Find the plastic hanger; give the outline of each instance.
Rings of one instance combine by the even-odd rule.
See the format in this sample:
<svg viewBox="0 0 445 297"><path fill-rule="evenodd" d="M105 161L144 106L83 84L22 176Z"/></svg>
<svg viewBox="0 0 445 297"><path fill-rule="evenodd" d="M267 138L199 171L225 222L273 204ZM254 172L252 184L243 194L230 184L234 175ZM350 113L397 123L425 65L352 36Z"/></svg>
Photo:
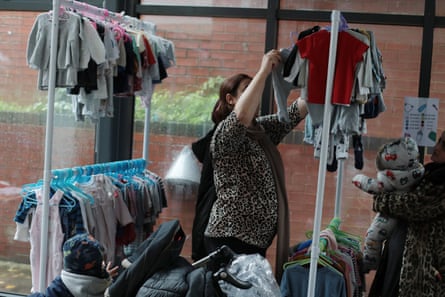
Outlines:
<svg viewBox="0 0 445 297"><path fill-rule="evenodd" d="M92 205L94 205L95 201L94 197L83 191L75 185L75 181L80 177L83 171L80 167L70 168L59 170L53 170L53 177L54 177L50 186L58 188L66 193L72 200L69 205L73 207L77 200L71 194L71 192L75 192L77 197L82 198L86 200Z"/></svg>
<svg viewBox="0 0 445 297"><path fill-rule="evenodd" d="M334 260L323 253L320 253L317 262L317 264L323 267L326 267L339 274L343 276L343 273L336 268L335 265L336 264ZM311 257L310 253L308 253L298 257L295 260L287 262L283 264L283 269L285 269L294 265L305 266L309 265L311 262Z"/></svg>

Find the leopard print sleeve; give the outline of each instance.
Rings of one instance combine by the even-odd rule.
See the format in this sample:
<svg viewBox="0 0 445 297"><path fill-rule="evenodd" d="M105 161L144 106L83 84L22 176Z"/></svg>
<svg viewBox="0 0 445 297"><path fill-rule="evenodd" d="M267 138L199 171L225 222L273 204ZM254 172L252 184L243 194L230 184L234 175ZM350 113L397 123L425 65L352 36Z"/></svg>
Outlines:
<svg viewBox="0 0 445 297"><path fill-rule="evenodd" d="M403 219L409 221L428 221L445 217L445 185L436 185L428 181L428 179L423 179L418 186L408 192L385 192L379 193L374 196L374 200L373 207L375 211L394 217Z"/></svg>
<svg viewBox="0 0 445 297"><path fill-rule="evenodd" d="M303 119L300 114L297 103L296 99L287 109L289 116L290 121L288 123L280 122L277 114L268 115L259 117L257 120L264 128L266 132L269 136L274 144L278 145L288 133L292 131L293 128L297 126L299 122Z"/></svg>

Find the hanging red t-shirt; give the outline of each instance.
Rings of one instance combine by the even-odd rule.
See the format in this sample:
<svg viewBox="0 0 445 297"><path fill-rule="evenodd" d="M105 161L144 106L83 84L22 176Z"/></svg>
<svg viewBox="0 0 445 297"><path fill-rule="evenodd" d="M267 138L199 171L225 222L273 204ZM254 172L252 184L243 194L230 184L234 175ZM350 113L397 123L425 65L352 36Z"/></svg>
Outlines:
<svg viewBox="0 0 445 297"><path fill-rule="evenodd" d="M299 52L302 58L307 58L309 63L308 84L308 102L312 103L325 104L325 99L329 54L330 32L326 30L320 30L297 41ZM341 31L338 35L337 45L336 64L332 89L332 104L349 105L355 78L355 68L357 63L363 60L363 54L369 46L347 32Z"/></svg>

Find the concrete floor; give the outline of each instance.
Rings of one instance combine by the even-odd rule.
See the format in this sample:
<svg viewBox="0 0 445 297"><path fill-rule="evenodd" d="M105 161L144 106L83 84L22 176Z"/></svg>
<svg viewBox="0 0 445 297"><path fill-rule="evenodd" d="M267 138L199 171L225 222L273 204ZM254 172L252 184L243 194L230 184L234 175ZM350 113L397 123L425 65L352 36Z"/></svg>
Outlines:
<svg viewBox="0 0 445 297"><path fill-rule="evenodd" d="M13 292L16 294L22 294L26 296L30 293L31 275L30 266L25 264L20 264L12 262L6 261L0 261L0 292L7 292L9 293ZM3 295L0 293L0 296L13 296L11 295Z"/></svg>

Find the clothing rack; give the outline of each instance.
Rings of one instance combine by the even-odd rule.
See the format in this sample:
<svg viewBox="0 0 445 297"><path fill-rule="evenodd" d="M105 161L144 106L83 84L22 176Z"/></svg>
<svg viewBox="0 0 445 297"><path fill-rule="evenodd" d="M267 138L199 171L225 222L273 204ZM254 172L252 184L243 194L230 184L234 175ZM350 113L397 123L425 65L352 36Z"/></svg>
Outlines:
<svg viewBox="0 0 445 297"><path fill-rule="evenodd" d="M110 21L124 25L130 28L141 30L151 34L154 34L156 30L156 25L147 21L143 21L137 18L125 15L123 11L120 13L112 12L104 8L100 8L86 3L72 0L60 0L59 8L60 7L68 8L85 13L89 16L97 16L102 18L103 20ZM148 106L145 111L144 132L142 154L143 152L143 159L148 160L149 129L150 111L150 107Z"/></svg>
<svg viewBox="0 0 445 297"><path fill-rule="evenodd" d="M51 35L48 92L47 113L45 138L43 181L42 221L41 234L40 259L46 259L48 256L47 244L48 232L50 183L55 174L61 174L60 170L55 172L51 170L52 165L51 161L52 157L54 126L54 109L56 82L56 63L58 44L58 40L59 22L51 22ZM81 2L70 0L52 0L52 9L53 19L58 20L61 12L63 12L62 5L67 8L72 8L78 11L83 11L91 15L133 26L135 26L135 18L128 17L124 17L123 13L116 13ZM39 269L40 275L38 291L44 292L46 288L46 265L41 264ZM144 163L148 155L148 145L145 141L149 139L144 135ZM119 163L114 164L107 164L112 166L123 165ZM147 126L143 133L148 135ZM141 28L145 28L142 24Z"/></svg>
<svg viewBox="0 0 445 297"><path fill-rule="evenodd" d="M100 241L104 248L105 261L113 263L119 263L122 256L132 254L145 237L152 232L158 216L163 208L167 206L162 181L159 176L145 168L146 161L142 159L134 159L52 170L49 225L51 230L46 238L40 238L39 226L42 219L42 181L24 185L21 192L22 200L14 218L17 225L14 239L31 243L32 293L38 290L40 280L42 276L36 272L43 264L48 268L45 270L46 286L50 285L52 279L62 271L62 255L56 252L71 235L88 232ZM48 253L48 259L39 259L39 248L43 240L47 241Z"/></svg>
<svg viewBox="0 0 445 297"><path fill-rule="evenodd" d="M321 147L319 167L316 201L314 220L313 234L311 252L311 257L307 297L315 297L315 287L318 261L320 253L320 234L325 186L326 168L330 126L330 121L333 108L331 100L336 59L338 34L340 19L340 12L334 9L331 14L331 28L328 69L326 87L323 123ZM341 192L337 192L336 203L336 212L339 212L339 201ZM341 171L344 166L340 166Z"/></svg>

